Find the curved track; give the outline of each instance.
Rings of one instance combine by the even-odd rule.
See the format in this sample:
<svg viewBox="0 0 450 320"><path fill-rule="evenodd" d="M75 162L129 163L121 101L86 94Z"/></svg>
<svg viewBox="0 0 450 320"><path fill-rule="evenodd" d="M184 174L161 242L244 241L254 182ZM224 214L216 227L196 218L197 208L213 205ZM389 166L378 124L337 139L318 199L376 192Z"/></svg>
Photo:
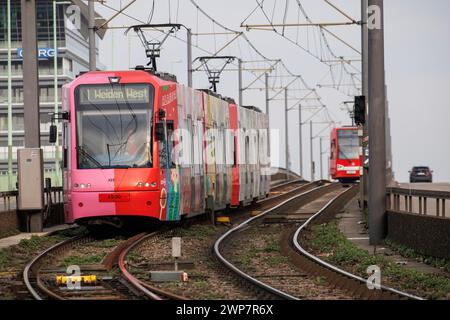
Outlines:
<svg viewBox="0 0 450 320"><path fill-rule="evenodd" d="M141 233L130 238L116 248L105 258L103 263L105 268L101 270L93 270L101 272L111 269L113 265L118 264L122 279L116 279L118 283L114 286L108 286L108 289L102 288L99 294L108 298L121 299L138 298L143 297L154 300L170 299L181 300L186 298L178 296L151 286L134 277L127 269L126 256L131 250L148 239L162 232L148 233ZM47 249L37 256L26 265L23 272L23 279L28 290L34 299L38 300L53 299L58 300L87 299L98 299L93 290L79 291L77 297L67 297L67 293L54 288L42 280L43 269L47 262L54 259L75 246L85 244L94 240L91 235L75 237L61 242ZM132 290L127 290L132 286Z"/></svg>
<svg viewBox="0 0 450 320"><path fill-rule="evenodd" d="M278 299L297 300L297 298L287 293L281 291L258 280L237 267L222 254L221 249L234 235L248 227L249 224L257 220L259 220L279 209L289 205L295 200L305 201L320 194L325 189L334 188L335 184L321 185L325 183L322 181L318 182L313 182L294 189L280 196L287 200L282 201L271 208L253 217L248 219L224 234L215 242L213 250L215 256L226 268L232 272L239 278L245 281L263 293L267 294L273 298ZM271 197L265 200L267 201L271 201ZM280 197L273 197L273 200Z"/></svg>
<svg viewBox="0 0 450 320"><path fill-rule="evenodd" d="M366 285L366 280L356 275L350 273L331 265L310 253L305 250L301 245L298 240L304 230L314 222L328 220L350 200L355 195L356 185L339 193L314 214L296 230L291 241L292 245L291 247L297 257L295 265L312 274L326 276L337 287L344 289L352 294L352 296L373 299L422 299L420 298L398 290L381 285L381 290L369 290ZM268 216L277 212L282 212L288 208L292 208L299 207L307 203L320 198L324 194L333 189L335 193L342 186L336 183L320 186L316 183L310 183L301 187L297 188L295 192L290 193L290 197L278 204L254 217L248 219L230 230L223 235L215 242L213 250L216 257L222 264L236 276L263 292L276 299L286 299L290 300L298 298L288 293L279 290L253 277L239 268L226 258L221 250L232 238L249 227L251 223L261 220Z"/></svg>
<svg viewBox="0 0 450 320"><path fill-rule="evenodd" d="M302 246L299 240L306 228L318 221L322 222L329 219L330 216L334 216L337 211L332 208L335 206L343 206L349 199L352 194L353 188L339 194L328 202L323 208L311 217L295 231L292 240L292 244L299 254L308 259L310 261L303 261L304 265L309 263L308 269L320 269L314 271L322 274L337 284L340 282L342 287L363 297L371 299L402 299L423 300L421 298L393 288L381 285L379 290L370 290L367 286L367 280L361 277L346 271L328 263L309 252Z"/></svg>
<svg viewBox="0 0 450 320"><path fill-rule="evenodd" d="M163 290L159 288L150 285L140 280L135 277L127 270L125 258L129 252L144 242L148 239L159 234L159 232L149 234L140 236L135 239L132 244L128 246L121 251L118 261L119 268L124 278L136 289L143 294L148 298L152 300L163 300L167 299L174 300L187 300L186 298Z"/></svg>

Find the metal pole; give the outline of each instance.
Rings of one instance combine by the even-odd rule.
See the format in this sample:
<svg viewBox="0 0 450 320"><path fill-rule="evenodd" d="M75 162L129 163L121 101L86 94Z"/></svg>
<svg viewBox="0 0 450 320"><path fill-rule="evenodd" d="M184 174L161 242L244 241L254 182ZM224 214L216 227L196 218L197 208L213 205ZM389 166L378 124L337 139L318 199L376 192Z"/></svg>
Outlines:
<svg viewBox="0 0 450 320"><path fill-rule="evenodd" d="M115 36L114 34L115 30L113 28L111 31L111 49L112 47L111 54L111 62L112 70L116 69L115 68L115 44L114 40Z"/></svg>
<svg viewBox="0 0 450 320"><path fill-rule="evenodd" d="M268 115L269 121L269 127L270 129L270 124L269 107L269 74L267 73L265 73L265 98L266 104L265 109L266 107L266 112L264 112Z"/></svg>
<svg viewBox="0 0 450 320"><path fill-rule="evenodd" d="M330 156L327 156L327 180L331 180L330 171Z"/></svg>
<svg viewBox="0 0 450 320"><path fill-rule="evenodd" d="M311 182L315 180L314 173L314 169L313 152L313 124L311 120L310 122L310 157L311 175Z"/></svg>
<svg viewBox="0 0 450 320"><path fill-rule="evenodd" d="M89 41L89 70L91 71L95 71L96 69L96 54L95 33L95 4L94 0L88 0L88 9Z"/></svg>
<svg viewBox="0 0 450 320"><path fill-rule="evenodd" d="M25 148L40 148L40 124L39 101L39 90L38 69L37 48L36 25L36 4L35 0L21 0L22 41L23 57L23 75L24 119L25 131L24 136ZM30 215L30 232L37 232L41 231L43 226L43 218L41 212Z"/></svg>
<svg viewBox="0 0 450 320"><path fill-rule="evenodd" d="M303 156L302 137L302 117L301 103L299 106L299 171L300 177L304 178L303 177Z"/></svg>
<svg viewBox="0 0 450 320"><path fill-rule="evenodd" d="M128 43L128 64L130 68L131 66L131 36L129 35L127 35Z"/></svg>
<svg viewBox="0 0 450 320"><path fill-rule="evenodd" d="M53 3L53 36L54 58L54 114L58 113L58 70L57 65L58 56L57 33L57 11L56 9L58 4L55 0ZM56 141L54 146L55 154L55 185L60 185L60 181L59 150L59 136L57 133ZM55 125L58 126L58 119L55 120Z"/></svg>
<svg viewBox="0 0 450 320"><path fill-rule="evenodd" d="M323 162L322 155L323 157L322 146L322 139L324 138L320 137L320 176L322 181L323 179Z"/></svg>
<svg viewBox="0 0 450 320"><path fill-rule="evenodd" d="M368 0L361 0L361 42L362 64L362 93L366 98L366 119L368 119L368 113L369 89L368 56L368 35L367 18ZM362 170L360 178L360 200L361 208L365 210L367 203L368 178L368 172L367 168L365 164L366 158L366 152L368 145L368 122L367 120L363 127L363 135L361 139L362 155Z"/></svg>
<svg viewBox="0 0 450 320"><path fill-rule="evenodd" d="M371 110L369 113L369 149L370 151L369 160L369 230L370 244L377 245L381 243L385 235L386 227L386 214L385 210L386 202L386 174L385 105L386 101L385 92L384 36L383 5L383 0L369 0L369 9L375 18L375 23L369 29L369 103Z"/></svg>
<svg viewBox="0 0 450 320"><path fill-rule="evenodd" d="M36 7L35 0L21 0L22 32L23 62L23 74L27 76L23 76L24 102L24 124L26 129L25 132L25 147L30 148L40 148L40 125L39 102L39 93L38 70L37 51L36 28Z"/></svg>
<svg viewBox="0 0 450 320"><path fill-rule="evenodd" d="M239 101L239 105L242 106L243 104L243 97L242 80L242 59L238 59L238 87Z"/></svg>
<svg viewBox="0 0 450 320"><path fill-rule="evenodd" d="M12 110L12 66L11 43L11 0L7 0L7 55L8 63L7 67L8 71L8 109L7 113L8 137L8 190L13 190L13 186L12 177L13 173L12 168Z"/></svg>
<svg viewBox="0 0 450 320"><path fill-rule="evenodd" d="M188 82L188 87L191 87L192 89L193 83L193 79L192 60L192 34L191 29L187 29L187 62Z"/></svg>
<svg viewBox="0 0 450 320"><path fill-rule="evenodd" d="M290 175L289 157L288 128L288 88L285 88L285 113L285 156L286 162L287 178L289 181Z"/></svg>

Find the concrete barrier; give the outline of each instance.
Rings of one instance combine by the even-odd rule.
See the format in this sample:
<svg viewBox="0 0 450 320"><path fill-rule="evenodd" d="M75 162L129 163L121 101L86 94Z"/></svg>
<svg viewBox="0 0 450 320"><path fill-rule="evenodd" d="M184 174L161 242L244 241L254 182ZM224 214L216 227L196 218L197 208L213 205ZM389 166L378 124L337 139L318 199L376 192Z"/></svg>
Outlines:
<svg viewBox="0 0 450 320"><path fill-rule="evenodd" d="M394 242L413 249L417 252L425 255L442 258L450 259L450 219L441 217L428 216L424 215L393 211L388 211L387 215L388 223L388 238Z"/></svg>

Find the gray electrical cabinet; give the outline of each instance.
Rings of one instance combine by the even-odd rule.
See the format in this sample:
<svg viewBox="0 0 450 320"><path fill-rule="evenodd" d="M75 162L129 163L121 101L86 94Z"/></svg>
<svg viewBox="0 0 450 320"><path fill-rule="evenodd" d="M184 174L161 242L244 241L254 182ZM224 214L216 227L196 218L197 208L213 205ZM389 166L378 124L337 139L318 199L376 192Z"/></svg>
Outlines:
<svg viewBox="0 0 450 320"><path fill-rule="evenodd" d="M43 193L43 152L41 148L23 148L18 150L18 210L38 210L43 209L44 202Z"/></svg>

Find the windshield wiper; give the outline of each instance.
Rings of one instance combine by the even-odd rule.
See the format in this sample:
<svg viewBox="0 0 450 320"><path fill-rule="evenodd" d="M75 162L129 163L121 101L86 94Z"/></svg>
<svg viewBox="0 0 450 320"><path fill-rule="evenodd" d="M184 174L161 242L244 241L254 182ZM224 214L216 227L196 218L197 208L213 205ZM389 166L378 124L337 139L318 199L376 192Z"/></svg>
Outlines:
<svg viewBox="0 0 450 320"><path fill-rule="evenodd" d="M91 161L93 163L99 168L103 169L103 167L101 163L99 162L91 155L81 146L77 146L76 148L77 152L79 152L85 157Z"/></svg>

